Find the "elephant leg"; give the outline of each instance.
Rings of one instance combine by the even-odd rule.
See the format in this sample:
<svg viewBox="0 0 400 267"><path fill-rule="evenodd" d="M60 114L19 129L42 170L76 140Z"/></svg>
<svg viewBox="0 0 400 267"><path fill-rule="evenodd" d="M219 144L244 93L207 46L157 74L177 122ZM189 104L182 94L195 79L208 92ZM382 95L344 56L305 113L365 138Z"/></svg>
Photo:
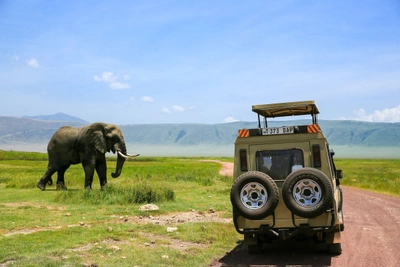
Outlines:
<svg viewBox="0 0 400 267"><path fill-rule="evenodd" d="M102 157L96 161L96 171L98 175L100 183L101 189L103 189L107 184L107 167L105 157L105 155L102 155Z"/></svg>
<svg viewBox="0 0 400 267"><path fill-rule="evenodd" d="M93 178L94 172L94 164L83 164L83 166L85 173L85 189L91 189L92 187Z"/></svg>
<svg viewBox="0 0 400 267"><path fill-rule="evenodd" d="M41 178L37 184L37 187L43 191L44 191L46 187L46 183L48 183L50 186L52 184L52 180L51 177L56 171L56 169L49 167L45 173L42 178ZM51 184L50 183L51 181Z"/></svg>
<svg viewBox="0 0 400 267"><path fill-rule="evenodd" d="M58 170L57 174L57 179L56 190L67 190L67 186L66 188L64 178L65 171L71 166L69 165L65 165Z"/></svg>

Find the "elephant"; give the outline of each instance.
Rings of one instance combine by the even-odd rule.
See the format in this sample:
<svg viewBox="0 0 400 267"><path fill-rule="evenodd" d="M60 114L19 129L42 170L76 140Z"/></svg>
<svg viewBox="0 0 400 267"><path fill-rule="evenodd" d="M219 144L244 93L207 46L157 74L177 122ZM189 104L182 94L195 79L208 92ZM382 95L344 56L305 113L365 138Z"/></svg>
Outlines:
<svg viewBox="0 0 400 267"><path fill-rule="evenodd" d="M85 174L85 180L84 187L91 190L94 172L96 169L102 190L107 184L107 169L105 153L111 151L118 154L116 165L116 171L111 174L114 179L120 176L124 162L129 157L136 157L140 154L132 155L127 154L127 150L121 129L116 125L97 122L87 126L76 128L68 126L62 127L56 131L50 140L47 147L48 157L48 165L47 170L37 184L38 189L45 190L46 184L53 185L52 176L57 171L57 182L56 186L57 190L66 190L64 179L65 171L69 168L71 164L82 164Z"/></svg>

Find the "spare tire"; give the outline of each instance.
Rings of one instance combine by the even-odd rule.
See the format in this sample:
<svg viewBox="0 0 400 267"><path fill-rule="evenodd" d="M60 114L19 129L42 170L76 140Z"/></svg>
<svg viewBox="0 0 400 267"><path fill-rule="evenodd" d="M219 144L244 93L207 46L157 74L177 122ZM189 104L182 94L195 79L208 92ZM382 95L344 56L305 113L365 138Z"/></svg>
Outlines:
<svg viewBox="0 0 400 267"><path fill-rule="evenodd" d="M248 219L255 220L265 218L273 213L279 201L279 192L276 184L271 177L264 173L256 171L249 171L241 175L235 180L230 193L231 202L234 209L238 214Z"/></svg>
<svg viewBox="0 0 400 267"><path fill-rule="evenodd" d="M282 195L284 202L289 210L300 217L311 218L318 216L330 208L333 200L333 189L332 184L328 177L321 171L313 168L303 168L295 171L288 175L283 184L282 189Z"/></svg>

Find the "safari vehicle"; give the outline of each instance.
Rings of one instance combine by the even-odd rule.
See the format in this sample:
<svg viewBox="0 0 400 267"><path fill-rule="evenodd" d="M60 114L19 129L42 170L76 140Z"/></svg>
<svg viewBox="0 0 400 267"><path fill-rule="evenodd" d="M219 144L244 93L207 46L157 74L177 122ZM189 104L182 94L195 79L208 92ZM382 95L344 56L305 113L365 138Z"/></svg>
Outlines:
<svg viewBox="0 0 400 267"><path fill-rule="evenodd" d="M333 158L334 154L317 122L317 115L319 111L314 101L301 101L284 103L257 105L252 106L252 111L258 114L258 127L253 129L240 129L235 142L234 167L234 180L231 190L230 196L233 209L233 221L237 232L244 235L244 242L247 246L249 253L257 253L261 251L264 243L269 243L275 239L312 238L317 242L326 243L328 252L336 255L341 254L341 233L344 229L342 206L343 202L340 181L342 174L342 170L336 170ZM312 123L307 125L297 125L299 121L287 121L287 125L294 122L295 126L269 127L267 119L278 117L311 115Z"/></svg>

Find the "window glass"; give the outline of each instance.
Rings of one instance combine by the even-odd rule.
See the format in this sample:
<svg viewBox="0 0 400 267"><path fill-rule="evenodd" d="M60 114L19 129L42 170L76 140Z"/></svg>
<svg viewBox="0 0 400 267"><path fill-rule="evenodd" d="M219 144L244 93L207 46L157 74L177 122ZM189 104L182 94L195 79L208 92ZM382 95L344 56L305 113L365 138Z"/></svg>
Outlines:
<svg viewBox="0 0 400 267"><path fill-rule="evenodd" d="M304 163L303 152L301 149L290 149L286 150L269 150L259 151L256 153L257 165L257 170L265 173L275 180L283 180L293 171L304 167Z"/></svg>

